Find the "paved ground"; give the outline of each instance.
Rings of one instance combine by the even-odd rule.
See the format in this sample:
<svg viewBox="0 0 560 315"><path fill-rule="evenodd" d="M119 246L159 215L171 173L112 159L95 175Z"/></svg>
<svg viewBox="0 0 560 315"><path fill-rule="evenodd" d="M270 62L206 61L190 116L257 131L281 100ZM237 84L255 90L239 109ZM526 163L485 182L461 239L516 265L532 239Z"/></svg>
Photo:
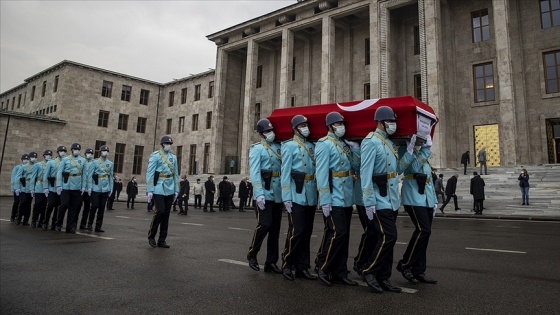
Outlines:
<svg viewBox="0 0 560 315"><path fill-rule="evenodd" d="M0 314L178 314L294 314L361 314L383 311L393 314L548 314L559 313L560 272L557 267L560 256L560 221L503 220L441 217L436 218L428 255L428 274L440 280L437 285L408 284L395 270L392 279L394 284L405 287L407 293L375 295L366 286L348 287L340 285L325 287L317 281L286 281L281 276L254 272L248 268L245 258L255 224L255 217L253 212L204 213L191 209L189 216L171 216L169 242L171 249L151 248L147 243L146 235L151 216L140 207L135 210L126 210L123 203L116 203L116 210L106 213L105 234L90 233L73 235L18 226L8 223L11 199L0 197ZM412 231L410 220L404 216L398 218L399 240L395 249L395 259L401 256ZM355 215L352 222L350 256L355 256L360 232L359 221ZM312 242L313 252L318 248L322 231L322 220L317 214ZM284 216L282 231L288 226ZM259 260L264 261L264 245Z"/></svg>

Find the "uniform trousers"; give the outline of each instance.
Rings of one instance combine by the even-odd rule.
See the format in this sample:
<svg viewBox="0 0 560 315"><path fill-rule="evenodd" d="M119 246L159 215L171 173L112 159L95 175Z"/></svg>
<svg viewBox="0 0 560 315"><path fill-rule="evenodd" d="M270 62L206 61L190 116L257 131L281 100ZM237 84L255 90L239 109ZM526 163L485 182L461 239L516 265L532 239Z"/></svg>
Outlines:
<svg viewBox="0 0 560 315"><path fill-rule="evenodd" d="M159 227L159 234L158 243L162 243L165 242L168 232L169 217L170 215L172 205L174 201L174 194L166 196L165 195L153 194L153 202L155 207L153 216L152 220L148 234L148 239L155 239Z"/></svg>
<svg viewBox="0 0 560 315"><path fill-rule="evenodd" d="M36 193L35 198L35 202L33 207L32 222L35 223L39 222L40 225L44 220L45 213L46 211L47 201L47 197L42 193Z"/></svg>
<svg viewBox="0 0 560 315"><path fill-rule="evenodd" d="M404 209L408 214L415 228L401 261L403 269L410 269L413 274L416 275L423 274L426 269L426 253L431 233L431 228L433 220L433 208L416 206L404 205Z"/></svg>
<svg viewBox="0 0 560 315"><path fill-rule="evenodd" d="M20 193L20 200L19 209L17 217L17 222L22 222L22 218L24 224L28 224L30 215L31 213L31 205L33 197L32 197L31 193L22 193L24 192Z"/></svg>
<svg viewBox="0 0 560 315"><path fill-rule="evenodd" d="M88 225L91 226L97 213L97 216L95 226L96 230L101 228L103 221L105 209L107 203L108 197L108 192L92 192L91 199L91 208L89 214Z"/></svg>
<svg viewBox="0 0 560 315"><path fill-rule="evenodd" d="M265 202L265 207L262 211L257 207L255 208L258 223L256 227L247 257L250 258L256 258L264 239L268 234L267 243L267 255L265 264L276 264L279 258L279 238L282 216L283 203L277 203L273 201L267 200Z"/></svg>
<svg viewBox="0 0 560 315"><path fill-rule="evenodd" d="M318 252L316 261L317 267L325 272L339 278L347 278L348 272L347 267L349 240L350 225L353 207L341 207L333 206L329 216L324 218L325 222L325 227L322 246Z"/></svg>
<svg viewBox="0 0 560 315"><path fill-rule="evenodd" d="M78 208L82 202L82 194L80 190L62 190L60 197L61 203L58 213L57 227L62 227L64 221L64 217L67 210L68 212L66 224L66 231L69 232L76 228L75 214Z"/></svg>
<svg viewBox="0 0 560 315"><path fill-rule="evenodd" d="M303 206L296 203L292 203L292 212L288 214L288 219L289 225L286 239L285 248L282 254L283 263L282 266L283 269L295 267L296 270L306 270L310 268L310 241L313 229L316 205L310 206Z"/></svg>
<svg viewBox="0 0 560 315"><path fill-rule="evenodd" d="M18 213L20 201L20 196L15 194L15 192L14 191L13 196L14 199L12 207L11 218L10 216L11 221L15 221L16 218Z"/></svg>
<svg viewBox="0 0 560 315"><path fill-rule="evenodd" d="M380 209L375 212L373 221L374 227L378 236L373 251L364 265L363 274L372 274L379 280L387 280L390 278L393 261L394 246L397 239L396 219L399 211L393 211L390 209Z"/></svg>
<svg viewBox="0 0 560 315"><path fill-rule="evenodd" d="M364 266L371 255L377 242L378 236L377 232L375 227L374 220L369 220L366 213L365 206L359 206L358 204L357 209L361 225L364 230L362 234L358 249L358 253L354 260L354 269L361 272L364 268Z"/></svg>
<svg viewBox="0 0 560 315"><path fill-rule="evenodd" d="M82 202L79 206L77 211L75 217L76 222L78 222L80 210L83 204L82 218L80 222L80 228L85 227L87 223L87 219L88 219L91 208L91 199L90 195L86 192L85 191L82 195Z"/></svg>
<svg viewBox="0 0 560 315"><path fill-rule="evenodd" d="M47 209L44 221L42 223L47 225L47 227L52 213L52 226L54 227L56 224L58 217L58 209L60 205L60 196L55 192L49 191L49 193L47 199Z"/></svg>

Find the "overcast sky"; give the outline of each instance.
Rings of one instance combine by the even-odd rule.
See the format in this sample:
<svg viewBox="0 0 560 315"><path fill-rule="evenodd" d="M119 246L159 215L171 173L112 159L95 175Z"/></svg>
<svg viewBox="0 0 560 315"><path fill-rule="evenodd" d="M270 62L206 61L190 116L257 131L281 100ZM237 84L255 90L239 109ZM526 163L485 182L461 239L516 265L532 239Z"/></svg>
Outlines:
<svg viewBox="0 0 560 315"><path fill-rule="evenodd" d="M65 59L145 79L163 83L215 68L216 45L205 36L248 20L296 3L296 0L213 1L209 0L189 1L12 1L0 0L0 93L23 83L25 79Z"/></svg>

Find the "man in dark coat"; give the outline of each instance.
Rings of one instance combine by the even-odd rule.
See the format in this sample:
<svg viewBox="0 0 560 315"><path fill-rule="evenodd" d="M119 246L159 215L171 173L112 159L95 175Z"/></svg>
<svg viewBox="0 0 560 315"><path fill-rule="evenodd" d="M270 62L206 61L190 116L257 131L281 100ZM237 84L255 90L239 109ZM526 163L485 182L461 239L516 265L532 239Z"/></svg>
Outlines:
<svg viewBox="0 0 560 315"><path fill-rule="evenodd" d="M470 164L470 151L467 150L466 152L462 154L461 160L461 164L465 165L464 166L464 175L467 175L467 164Z"/></svg>
<svg viewBox="0 0 560 315"><path fill-rule="evenodd" d="M239 185L239 189L238 196L240 200L239 205L239 212L244 212L244 205L245 207L247 201L249 188L247 180L248 178L243 176L242 180Z"/></svg>
<svg viewBox="0 0 560 315"><path fill-rule="evenodd" d="M138 188L135 177L131 177L133 178L128 182L126 192L128 196L127 201L127 208L128 210L131 203L131 209L134 209L134 201L138 193Z"/></svg>
<svg viewBox="0 0 560 315"><path fill-rule="evenodd" d="M214 196L216 188L213 180L214 176L210 176L206 182L205 183L205 191L206 191L204 204L203 209L204 212L208 212L207 208L207 204L211 205L210 206L210 212L216 212L213 210Z"/></svg>
<svg viewBox="0 0 560 315"><path fill-rule="evenodd" d="M456 193L456 188L458 176L458 174L455 174L449 178L446 185L445 189L446 199L444 203L440 209L440 210L444 215L444 209L451 199L453 197L454 200L455 210L456 211L461 209L458 207L458 203Z"/></svg>
<svg viewBox="0 0 560 315"><path fill-rule="evenodd" d="M116 184L116 199L119 200L120 192L121 192L123 188L123 184L121 179L119 177L118 180Z"/></svg>
<svg viewBox="0 0 560 315"><path fill-rule="evenodd" d="M223 176L223 181L219 183L218 187L219 191L220 202L219 203L219 211L228 211L229 209L229 201L231 194L232 188L230 183L228 180L227 176Z"/></svg>
<svg viewBox="0 0 560 315"><path fill-rule="evenodd" d="M236 207L233 200L234 194L236 191L236 185L232 182L234 181L230 181L231 188L230 192L229 205L232 209L236 209Z"/></svg>
<svg viewBox="0 0 560 315"><path fill-rule="evenodd" d="M182 175L181 177L180 188L178 196L178 204L180 211L177 215L187 215L188 209L188 203L190 188L190 184L186 177L186 175ZM183 210L183 206L184 204L185 208Z"/></svg>
<svg viewBox="0 0 560 315"><path fill-rule="evenodd" d="M248 190L248 194L246 206L249 207L254 207L255 205L254 200L252 200L253 192L253 187L252 182L247 179Z"/></svg>
<svg viewBox="0 0 560 315"><path fill-rule="evenodd" d="M470 188L470 193L473 197L475 206L474 209L476 215L481 215L483 210L483 201L485 198L485 191L484 193L485 182L477 172L473 172L474 177L471 179Z"/></svg>

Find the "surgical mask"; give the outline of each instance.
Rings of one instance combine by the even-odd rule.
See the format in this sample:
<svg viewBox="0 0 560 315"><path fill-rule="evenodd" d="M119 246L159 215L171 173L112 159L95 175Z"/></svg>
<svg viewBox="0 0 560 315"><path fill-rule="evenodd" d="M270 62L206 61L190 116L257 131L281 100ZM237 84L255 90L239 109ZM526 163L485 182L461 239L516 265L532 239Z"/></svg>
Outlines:
<svg viewBox="0 0 560 315"><path fill-rule="evenodd" d="M50 155L46 155L44 156L45 160L47 160L48 161L52 159L52 156Z"/></svg>
<svg viewBox="0 0 560 315"><path fill-rule="evenodd" d="M163 145L163 149L165 152L169 152L171 149L171 144L165 144Z"/></svg>
<svg viewBox="0 0 560 315"><path fill-rule="evenodd" d="M62 157L66 156L66 152L62 151L58 152L58 154L61 158Z"/></svg>
<svg viewBox="0 0 560 315"><path fill-rule="evenodd" d="M80 154L80 150L72 150L72 152L74 156L78 156Z"/></svg>
<svg viewBox="0 0 560 315"><path fill-rule="evenodd" d="M396 122L386 122L386 131L388 135L391 135L395 133L397 129L397 125Z"/></svg>
<svg viewBox="0 0 560 315"><path fill-rule="evenodd" d="M37 159L38 158L32 157L31 156L30 161L33 163L35 163Z"/></svg>
<svg viewBox="0 0 560 315"><path fill-rule="evenodd" d="M23 164L28 164L29 162L29 160L25 159L23 160L22 161Z"/></svg>
<svg viewBox="0 0 560 315"><path fill-rule="evenodd" d="M265 135L265 140L270 143L274 141L275 139L275 133L272 131L271 131Z"/></svg>
<svg viewBox="0 0 560 315"><path fill-rule="evenodd" d="M307 138L309 136L310 132L308 127L301 127L303 128L299 129L301 135L305 138Z"/></svg>
<svg viewBox="0 0 560 315"><path fill-rule="evenodd" d="M103 157L107 157L108 155L108 151L101 151L101 156Z"/></svg>
<svg viewBox="0 0 560 315"><path fill-rule="evenodd" d="M92 154L90 153L86 153L85 155L86 159L91 159L92 158Z"/></svg>
<svg viewBox="0 0 560 315"><path fill-rule="evenodd" d="M334 130L335 135L339 137L343 137L345 133L345 126L344 125L340 126L337 126L339 127L333 126L335 128L335 132Z"/></svg>

